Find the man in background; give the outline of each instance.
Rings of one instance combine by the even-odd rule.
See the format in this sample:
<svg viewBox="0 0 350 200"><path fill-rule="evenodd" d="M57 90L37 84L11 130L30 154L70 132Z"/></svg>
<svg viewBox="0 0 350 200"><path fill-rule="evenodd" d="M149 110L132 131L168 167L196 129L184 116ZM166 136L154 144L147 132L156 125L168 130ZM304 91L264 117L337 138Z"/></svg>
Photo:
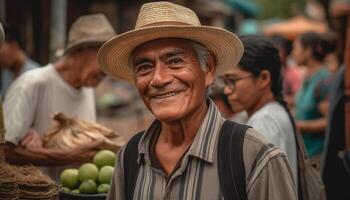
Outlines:
<svg viewBox="0 0 350 200"><path fill-rule="evenodd" d="M22 36L20 31L17 27L13 26L4 26L4 31L6 35L5 41L0 51L0 59L1 75L0 92L3 99L8 88L11 84L18 76L27 71L39 67L39 64L30 59L26 52L25 43Z"/></svg>
<svg viewBox="0 0 350 200"><path fill-rule="evenodd" d="M6 143L6 157L9 162L19 164L28 163L47 166L50 165L59 165L70 164L76 162L83 162L90 159L94 154L94 149L99 146L101 142L94 143L68 150L55 150L44 148L42 141L42 137L53 124L52 117L54 113L59 112L63 113L67 116L94 122L96 119L96 115L93 89L105 76L98 65L96 55L99 47L106 41L115 36L114 30L105 16L101 14L96 14L79 17L73 24L69 31L68 42L63 57L56 62L41 68L29 71L18 78L9 89L6 95L4 105L4 114L6 133L5 137ZM51 167L46 169L48 173L53 179L58 180L58 175L61 168Z"/></svg>

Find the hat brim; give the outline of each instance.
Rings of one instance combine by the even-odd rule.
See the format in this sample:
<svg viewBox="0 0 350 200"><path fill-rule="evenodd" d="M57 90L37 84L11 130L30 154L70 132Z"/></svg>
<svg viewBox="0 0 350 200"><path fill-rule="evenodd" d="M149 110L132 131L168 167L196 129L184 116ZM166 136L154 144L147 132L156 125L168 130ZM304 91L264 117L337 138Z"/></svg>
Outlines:
<svg viewBox="0 0 350 200"><path fill-rule="evenodd" d="M110 35L107 37L105 37L98 39L94 37L83 38L73 43L68 44L64 52L65 55L71 52L73 52L79 49L87 47L97 47L101 46L107 41L112 38Z"/></svg>
<svg viewBox="0 0 350 200"><path fill-rule="evenodd" d="M103 45L105 41L99 41L101 42L93 41L88 41L86 42L80 43L71 45L67 47L64 51L64 55L68 55L67 54L78 50L83 48L90 47L96 47L94 46L98 47Z"/></svg>
<svg viewBox="0 0 350 200"><path fill-rule="evenodd" d="M202 44L208 48L215 55L217 60L216 73L219 75L223 74L227 69L236 65L242 56L244 49L243 45L236 35L226 30L217 27L201 26L180 26L164 26L148 27L127 32L113 38L104 44L100 49L98 53L98 61L103 71L114 78L123 80L132 83L134 82L133 75L131 70L130 61L131 54L137 46L150 41L163 38L179 38L192 40Z"/></svg>

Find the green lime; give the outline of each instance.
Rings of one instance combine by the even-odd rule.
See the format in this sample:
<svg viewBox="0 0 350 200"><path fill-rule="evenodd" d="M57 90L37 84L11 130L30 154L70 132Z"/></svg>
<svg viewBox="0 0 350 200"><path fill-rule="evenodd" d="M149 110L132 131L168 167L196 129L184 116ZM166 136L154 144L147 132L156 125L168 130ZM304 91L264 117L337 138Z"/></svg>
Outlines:
<svg viewBox="0 0 350 200"><path fill-rule="evenodd" d="M62 192L69 193L71 192L71 189L67 187L61 187L60 189Z"/></svg>
<svg viewBox="0 0 350 200"><path fill-rule="evenodd" d="M110 186L109 184L102 184L98 186L97 191L99 193L108 193Z"/></svg>
<svg viewBox="0 0 350 200"><path fill-rule="evenodd" d="M79 194L79 192L80 194L79 189L75 189L70 192L74 194Z"/></svg>
<svg viewBox="0 0 350 200"><path fill-rule="evenodd" d="M79 183L78 174L78 170L76 169L66 169L61 173L60 177L60 181L62 186L65 187L72 189L74 189L78 187Z"/></svg>
<svg viewBox="0 0 350 200"><path fill-rule="evenodd" d="M114 170L114 167L110 166L105 166L101 168L99 174L98 178L99 184L103 184L104 183L110 184L110 182L112 178Z"/></svg>
<svg viewBox="0 0 350 200"><path fill-rule="evenodd" d="M99 171L97 167L94 164L90 163L85 163L87 164L83 164L79 169L79 171L78 176L80 181L83 182L88 180L91 179L96 182L98 178Z"/></svg>
<svg viewBox="0 0 350 200"><path fill-rule="evenodd" d="M96 182L91 179L88 180L83 182L82 182L80 186L79 187L79 192L83 194L93 194L97 192L97 186Z"/></svg>
<svg viewBox="0 0 350 200"><path fill-rule="evenodd" d="M103 167L104 166L114 166L116 158L116 154L109 150L102 150L98 152L97 152L94 157L93 160L94 163L99 169Z"/></svg>

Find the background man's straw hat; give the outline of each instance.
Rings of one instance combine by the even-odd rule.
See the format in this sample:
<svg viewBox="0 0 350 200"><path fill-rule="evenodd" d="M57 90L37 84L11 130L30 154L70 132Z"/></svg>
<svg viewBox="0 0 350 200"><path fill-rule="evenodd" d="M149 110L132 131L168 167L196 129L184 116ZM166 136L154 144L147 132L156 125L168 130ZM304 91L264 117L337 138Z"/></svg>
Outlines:
<svg viewBox="0 0 350 200"><path fill-rule="evenodd" d="M66 54L75 50L88 46L100 45L112 38L116 35L114 30L112 26L106 17L102 14L93 14L79 17L72 25L69 31L68 40L66 48L64 54Z"/></svg>
<svg viewBox="0 0 350 200"><path fill-rule="evenodd" d="M220 28L205 26L201 25L195 13L190 9L168 2L156 2L144 4L141 8L136 24L135 29L117 36L106 43L100 49L98 55L98 60L103 70L112 77L130 82L133 82L132 68L130 58L133 51L136 47L146 42L162 38L180 38L192 40L200 43L210 49L217 59L217 74L221 74L231 67L237 64L243 53L244 48L237 36L230 32Z"/></svg>
<svg viewBox="0 0 350 200"><path fill-rule="evenodd" d="M4 35L4 31L1 22L0 25L0 49L2 45L3 45L5 37Z"/></svg>

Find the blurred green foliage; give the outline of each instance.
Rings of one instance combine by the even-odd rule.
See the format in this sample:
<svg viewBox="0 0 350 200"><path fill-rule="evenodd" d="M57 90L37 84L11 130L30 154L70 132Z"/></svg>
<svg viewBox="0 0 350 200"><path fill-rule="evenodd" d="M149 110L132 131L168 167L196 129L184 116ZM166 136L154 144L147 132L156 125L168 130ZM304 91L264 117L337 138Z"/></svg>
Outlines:
<svg viewBox="0 0 350 200"><path fill-rule="evenodd" d="M260 19L277 18L287 18L295 15L304 13L305 10L306 0L254 0L254 2L260 6L262 7L260 14L258 18Z"/></svg>

